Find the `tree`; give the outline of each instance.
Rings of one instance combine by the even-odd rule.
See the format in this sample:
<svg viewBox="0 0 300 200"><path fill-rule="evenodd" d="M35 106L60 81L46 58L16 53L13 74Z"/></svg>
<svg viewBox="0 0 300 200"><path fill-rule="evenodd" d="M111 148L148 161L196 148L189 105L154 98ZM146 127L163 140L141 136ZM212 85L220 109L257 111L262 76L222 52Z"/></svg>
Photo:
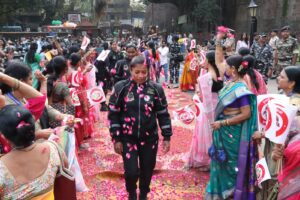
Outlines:
<svg viewBox="0 0 300 200"><path fill-rule="evenodd" d="M216 0L197 0L197 4L192 13L192 14L198 22L207 24L210 30L210 25L219 23L220 17L220 13L221 9L217 3Z"/></svg>
<svg viewBox="0 0 300 200"><path fill-rule="evenodd" d="M0 13L0 17L4 22L11 18L16 18L20 15L25 12L29 13L39 13L43 19L40 21L43 23L48 23L52 20L58 17L63 17L64 11L64 5L65 1L63 0L2 0L1 2Z"/></svg>

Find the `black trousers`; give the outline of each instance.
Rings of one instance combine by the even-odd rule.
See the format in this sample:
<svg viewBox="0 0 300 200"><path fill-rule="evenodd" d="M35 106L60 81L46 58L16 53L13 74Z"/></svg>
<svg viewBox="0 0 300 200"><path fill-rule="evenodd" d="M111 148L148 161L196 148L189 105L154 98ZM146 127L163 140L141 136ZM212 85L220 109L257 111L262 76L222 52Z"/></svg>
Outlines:
<svg viewBox="0 0 300 200"><path fill-rule="evenodd" d="M173 84L175 80L176 85L179 81L179 75L180 63L174 60L171 60L170 63L170 69L169 67L170 73L170 83Z"/></svg>
<svg viewBox="0 0 300 200"><path fill-rule="evenodd" d="M136 142L128 140L123 142L123 159L125 174L124 172L125 177L126 187L127 192L130 193L136 191L137 187L137 182L139 179L139 186L140 192L146 193L150 192L150 185L153 172L156 164L156 160L158 145L158 140L156 139L152 141L140 142Z"/></svg>

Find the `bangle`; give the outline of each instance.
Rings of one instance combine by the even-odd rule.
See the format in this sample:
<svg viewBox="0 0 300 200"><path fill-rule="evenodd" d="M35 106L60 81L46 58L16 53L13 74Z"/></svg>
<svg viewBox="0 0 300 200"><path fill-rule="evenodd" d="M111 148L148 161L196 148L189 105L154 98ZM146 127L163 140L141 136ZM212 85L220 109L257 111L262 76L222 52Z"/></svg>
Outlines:
<svg viewBox="0 0 300 200"><path fill-rule="evenodd" d="M221 47L222 47L221 41L216 41L215 44L216 46Z"/></svg>
<svg viewBox="0 0 300 200"><path fill-rule="evenodd" d="M229 126L229 120L227 118L226 122L226 126Z"/></svg>
<svg viewBox="0 0 300 200"><path fill-rule="evenodd" d="M18 90L20 87L20 81L16 79L14 79L14 83L13 90Z"/></svg>

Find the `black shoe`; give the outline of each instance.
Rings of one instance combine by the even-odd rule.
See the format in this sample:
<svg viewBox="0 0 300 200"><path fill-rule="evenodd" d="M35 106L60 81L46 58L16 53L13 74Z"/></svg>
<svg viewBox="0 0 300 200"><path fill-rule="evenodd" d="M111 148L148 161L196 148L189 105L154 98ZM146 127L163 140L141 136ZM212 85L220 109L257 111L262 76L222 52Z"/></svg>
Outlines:
<svg viewBox="0 0 300 200"><path fill-rule="evenodd" d="M147 200L148 198L147 197L147 193L141 192L139 195L139 200Z"/></svg>
<svg viewBox="0 0 300 200"><path fill-rule="evenodd" d="M137 195L136 191L134 192L130 192L128 198L128 200L137 200Z"/></svg>
<svg viewBox="0 0 300 200"><path fill-rule="evenodd" d="M102 104L101 107L100 111L105 112L109 110L108 106L106 105L108 104Z"/></svg>

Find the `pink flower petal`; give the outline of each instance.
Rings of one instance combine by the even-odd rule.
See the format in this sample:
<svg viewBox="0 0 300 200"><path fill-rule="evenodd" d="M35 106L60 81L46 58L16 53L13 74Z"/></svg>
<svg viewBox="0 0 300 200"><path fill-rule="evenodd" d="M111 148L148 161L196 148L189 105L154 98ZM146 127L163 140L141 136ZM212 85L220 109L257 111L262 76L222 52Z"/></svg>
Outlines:
<svg viewBox="0 0 300 200"><path fill-rule="evenodd" d="M130 154L128 153L126 153L126 158L129 159L130 159Z"/></svg>

